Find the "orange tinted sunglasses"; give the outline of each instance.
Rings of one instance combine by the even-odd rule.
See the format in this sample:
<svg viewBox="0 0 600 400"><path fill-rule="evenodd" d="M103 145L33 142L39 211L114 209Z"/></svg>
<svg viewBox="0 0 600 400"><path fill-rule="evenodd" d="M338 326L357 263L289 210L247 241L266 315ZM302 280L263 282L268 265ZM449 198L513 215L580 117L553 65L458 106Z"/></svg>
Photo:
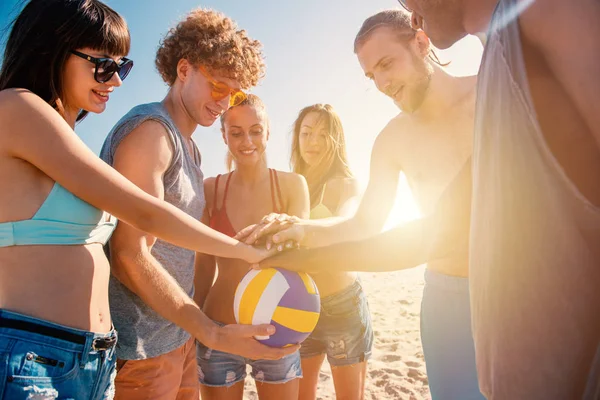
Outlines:
<svg viewBox="0 0 600 400"><path fill-rule="evenodd" d="M215 80L206 70L203 66L199 66L199 70L203 75L210 83L212 88L211 93L212 98L216 101L220 101L230 95L229 104L230 107L239 105L241 103L247 98L246 94L242 91L238 89L234 89L229 87L226 83Z"/></svg>

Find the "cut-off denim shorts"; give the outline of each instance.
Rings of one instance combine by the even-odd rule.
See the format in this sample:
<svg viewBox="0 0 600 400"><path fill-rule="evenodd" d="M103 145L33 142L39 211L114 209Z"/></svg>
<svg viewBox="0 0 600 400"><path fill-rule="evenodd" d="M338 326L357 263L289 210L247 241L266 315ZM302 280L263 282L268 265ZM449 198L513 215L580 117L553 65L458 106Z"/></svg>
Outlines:
<svg viewBox="0 0 600 400"><path fill-rule="evenodd" d="M297 351L278 360L252 360L240 356L211 349L197 341L197 357L199 381L203 385L211 387L229 387L245 379L246 375L246 364L252 367L251 375L255 381L272 384L283 384L297 378L302 378L302 372L299 352ZM225 324L217 322L216 323L222 326Z"/></svg>
<svg viewBox="0 0 600 400"><path fill-rule="evenodd" d="M24 315L0 309L0 399L13 400L29 399L94 400L111 400L114 395L115 360L114 353L117 336L114 330L105 334L94 333L67 327Z"/></svg>
<svg viewBox="0 0 600 400"><path fill-rule="evenodd" d="M368 360L371 355L373 340L373 334L370 313L365 293L358 278L354 283L341 291L321 299L321 313L316 328L306 340L301 345L300 353L302 358L308 358L323 354L327 354L328 361L332 367L352 365Z"/></svg>

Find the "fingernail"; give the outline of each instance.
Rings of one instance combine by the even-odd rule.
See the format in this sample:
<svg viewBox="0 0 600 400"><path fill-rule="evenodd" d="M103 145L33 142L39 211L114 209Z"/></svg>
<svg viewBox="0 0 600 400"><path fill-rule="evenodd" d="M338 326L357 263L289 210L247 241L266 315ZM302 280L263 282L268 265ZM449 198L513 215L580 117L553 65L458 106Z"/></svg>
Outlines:
<svg viewBox="0 0 600 400"><path fill-rule="evenodd" d="M292 249L292 244L291 243L287 243L286 246L286 248L290 249L291 247Z"/></svg>
<svg viewBox="0 0 600 400"><path fill-rule="evenodd" d="M271 243L267 243L266 245L266 249L269 250L271 249Z"/></svg>
<svg viewBox="0 0 600 400"><path fill-rule="evenodd" d="M280 244L277 248L277 250L281 252L283 250L283 246L281 245Z"/></svg>
<svg viewBox="0 0 600 400"><path fill-rule="evenodd" d="M273 326L269 326L267 329L267 333L270 335L274 334L275 332L275 328Z"/></svg>

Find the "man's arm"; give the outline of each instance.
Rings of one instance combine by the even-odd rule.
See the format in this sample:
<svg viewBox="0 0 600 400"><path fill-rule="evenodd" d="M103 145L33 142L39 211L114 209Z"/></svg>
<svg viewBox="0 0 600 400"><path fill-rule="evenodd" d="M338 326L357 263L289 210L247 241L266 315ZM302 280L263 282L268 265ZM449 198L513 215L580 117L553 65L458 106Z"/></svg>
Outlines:
<svg viewBox="0 0 600 400"><path fill-rule="evenodd" d="M205 326L210 322L200 309L150 252L157 238L121 222L117 227L110 241L112 264L112 274L161 316L170 320L190 332L201 340L205 338ZM165 129L159 122L149 121L139 126L122 141L114 156L114 168L144 191L162 200L164 196L163 174L170 165L173 153L172 145Z"/></svg>
<svg viewBox="0 0 600 400"><path fill-rule="evenodd" d="M346 241L360 240L380 232L386 220L395 200L401 169L393 141L396 128L394 123L390 123L378 137L372 151L369 183L357 211L352 218L344 218L336 217L317 220L300 220L290 224L283 223L283 227L274 217L269 223L268 216L266 223L244 229L235 237L248 243L253 243L261 237L275 233L272 239L274 243L284 243L292 239L307 247L319 247Z"/></svg>
<svg viewBox="0 0 600 400"><path fill-rule="evenodd" d="M469 159L441 195L433 214L424 218L408 222L386 232L364 240L334 244L330 246L311 249L304 249L280 253L259 263L261 268L279 266L290 270L316 273L320 272L353 271L382 272L411 268L430 261L447 257L450 252L468 248L472 186L471 181L471 159Z"/></svg>
<svg viewBox="0 0 600 400"><path fill-rule="evenodd" d="M308 247L319 247L341 242L360 240L379 233L383 227L395 200L401 170L399 161L394 151L393 136L398 133L393 131L394 124L390 124L376 139L371 156L369 182L361 202L353 217L345 219L336 218L320 220L303 221L304 229L304 237L300 244Z"/></svg>
<svg viewBox="0 0 600 400"><path fill-rule="evenodd" d="M430 246L433 218L423 218L406 223L388 231L363 240L339 243L324 247L309 249L303 249L280 253L261 262L259 267L264 268L275 266L295 271L302 271L310 273L350 271L381 272L400 270L414 267L428 261L429 250Z"/></svg>
<svg viewBox="0 0 600 400"><path fill-rule="evenodd" d="M213 348L222 348L229 352L258 355L262 357L266 353L268 358L279 358L288 351L271 354L270 349L253 340L249 330L266 330L266 326L258 327L245 327L233 326L219 329L201 310L199 306L190 298L174 279L150 253L157 238L121 222L115 231L110 241L112 274L160 315L186 330L199 340ZM162 177L170 164L172 156L171 144L164 127L159 122L149 121L142 124L128 135L121 143L115 154L114 168L144 191L160 199L164 198L164 188Z"/></svg>
<svg viewBox="0 0 600 400"><path fill-rule="evenodd" d="M600 59L598 55L600 47L600 3L596 0L582 0L575 2L556 0L539 0L533 2L522 14L519 19L523 35L539 50L546 61L549 68L575 105L593 136L600 150L600 114L597 109L600 102Z"/></svg>

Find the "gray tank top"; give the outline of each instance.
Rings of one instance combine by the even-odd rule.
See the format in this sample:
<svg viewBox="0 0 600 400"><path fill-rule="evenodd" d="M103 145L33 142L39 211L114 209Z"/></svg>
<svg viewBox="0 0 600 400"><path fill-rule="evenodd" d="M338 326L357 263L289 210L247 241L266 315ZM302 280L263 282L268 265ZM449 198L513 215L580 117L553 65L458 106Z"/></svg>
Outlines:
<svg viewBox="0 0 600 400"><path fill-rule="evenodd" d="M135 107L120 120L108 135L100 154L101 158L111 165L118 146L129 133L145 121L152 120L160 122L169 134L174 151L172 162L163 177L165 200L195 218L200 219L205 206L205 200L203 188L203 176L200 166L200 154L194 145L194 158L188 152L183 138L161 103L151 103ZM115 278L111 277L109 286L110 306L113 322L118 332L119 336L116 352L119 359L143 359L165 354L183 345L191 337L188 333L173 323L161 317ZM158 239L150 252L174 278L189 296L193 296L194 266L195 252L178 247Z"/></svg>
<svg viewBox="0 0 600 400"><path fill-rule="evenodd" d="M519 8L529 2L516 0L500 0L493 17L479 77L473 164L473 197L470 244L470 285L473 326L481 391L490 399L600 399L599 385L600 291L600 210L589 202L569 179L550 151L540 129L530 92L522 52L518 20Z"/></svg>

